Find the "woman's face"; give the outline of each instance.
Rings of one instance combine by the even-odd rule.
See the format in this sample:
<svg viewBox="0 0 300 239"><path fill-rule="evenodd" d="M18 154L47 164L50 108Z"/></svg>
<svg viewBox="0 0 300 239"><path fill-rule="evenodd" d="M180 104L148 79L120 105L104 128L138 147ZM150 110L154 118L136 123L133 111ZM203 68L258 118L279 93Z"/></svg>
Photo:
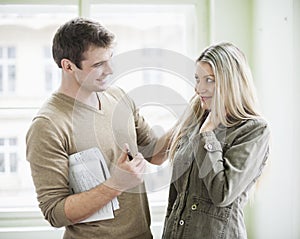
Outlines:
<svg viewBox="0 0 300 239"><path fill-rule="evenodd" d="M212 100L214 96L215 82L215 77L212 70L211 66L208 63L199 61L196 64L196 68L195 77L196 81L195 90L196 92L199 96L201 101L201 105L203 109L207 110L211 110L211 106Z"/></svg>

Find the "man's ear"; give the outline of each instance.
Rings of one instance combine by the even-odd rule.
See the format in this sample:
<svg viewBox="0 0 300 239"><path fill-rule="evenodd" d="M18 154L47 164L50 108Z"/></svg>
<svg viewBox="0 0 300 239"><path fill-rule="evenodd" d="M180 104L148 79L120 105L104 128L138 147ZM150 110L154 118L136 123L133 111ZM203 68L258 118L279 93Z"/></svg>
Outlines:
<svg viewBox="0 0 300 239"><path fill-rule="evenodd" d="M68 72L72 71L73 67L74 67L72 62L70 60L66 59L62 59L61 62L62 69L66 71L70 71Z"/></svg>

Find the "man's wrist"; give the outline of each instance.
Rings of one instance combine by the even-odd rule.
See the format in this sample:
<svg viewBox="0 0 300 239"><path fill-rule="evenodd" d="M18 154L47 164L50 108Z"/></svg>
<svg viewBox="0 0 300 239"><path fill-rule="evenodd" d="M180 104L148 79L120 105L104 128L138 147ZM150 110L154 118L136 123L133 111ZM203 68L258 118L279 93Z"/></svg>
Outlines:
<svg viewBox="0 0 300 239"><path fill-rule="evenodd" d="M118 196L122 194L122 192L121 188L117 186L111 178L107 180L103 183L103 185L106 189L111 195Z"/></svg>

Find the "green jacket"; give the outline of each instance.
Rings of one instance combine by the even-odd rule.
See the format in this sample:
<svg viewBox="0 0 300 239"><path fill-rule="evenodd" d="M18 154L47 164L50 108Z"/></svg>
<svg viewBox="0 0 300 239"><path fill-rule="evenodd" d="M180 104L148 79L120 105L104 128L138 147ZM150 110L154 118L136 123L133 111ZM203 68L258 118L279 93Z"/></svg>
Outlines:
<svg viewBox="0 0 300 239"><path fill-rule="evenodd" d="M195 238L208 239L220 238L229 239L242 239L247 238L246 230L243 217L243 208L247 201L249 189L253 186L257 179L260 175L268 157L270 132L265 121L260 119L242 121L239 125L228 128L221 126L213 131L200 133L198 127L191 133L181 140L180 144L174 158L172 185L170 186L169 201L163 234L163 238L168 239L178 238L183 239L191 239Z"/></svg>

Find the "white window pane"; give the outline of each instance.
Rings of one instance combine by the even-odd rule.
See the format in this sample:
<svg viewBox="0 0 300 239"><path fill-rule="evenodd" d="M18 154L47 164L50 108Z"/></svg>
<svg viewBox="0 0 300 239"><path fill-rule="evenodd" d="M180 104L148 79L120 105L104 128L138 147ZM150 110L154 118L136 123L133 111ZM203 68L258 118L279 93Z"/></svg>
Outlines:
<svg viewBox="0 0 300 239"><path fill-rule="evenodd" d="M15 65L9 65L8 68L8 91L10 92L14 92L16 87L16 69Z"/></svg>
<svg viewBox="0 0 300 239"><path fill-rule="evenodd" d="M8 47L7 50L7 55L8 59L11 59L16 58L16 51L15 47Z"/></svg>
<svg viewBox="0 0 300 239"><path fill-rule="evenodd" d="M4 66L0 65L0 92L4 91L3 90L3 67Z"/></svg>
<svg viewBox="0 0 300 239"><path fill-rule="evenodd" d="M130 52L139 49L141 50L141 58L146 59L152 58L153 51L146 50L148 48L154 48L171 51L186 56L194 54L196 47L194 40L195 29L190 26L195 26L195 5L178 5L174 4L164 5L138 4L123 5L117 4L112 5L104 4L92 4L90 10L91 16L103 24L116 35L117 41L115 52L115 57L118 58L118 55L127 54L128 63L135 60L131 58ZM161 68L146 69L136 69L132 68L116 79L113 83L118 85L126 91L135 101L140 109L141 114L145 117L156 134L161 135L167 131L175 123L178 116L178 112L183 110L187 102L194 93L194 86L187 84L185 80L180 76L168 73ZM152 192L148 195L151 202L161 203L162 205L166 205L169 184L161 185L166 182L162 180L163 181L156 184L146 182L146 188L158 191L156 194ZM182 100L179 107L179 99L183 99ZM154 184L156 188L152 188Z"/></svg>
<svg viewBox="0 0 300 239"><path fill-rule="evenodd" d="M0 169L16 172L9 175L8 185L0 185L1 196L0 201L0 207L24 207L37 206L36 196L31 178L29 165L26 161L26 156L24 139L29 125L39 106L49 95L49 91L53 90L59 81L60 74L58 68L51 68L49 63L54 64L51 51L52 39L56 30L61 24L77 15L78 7L69 5L0 5L0 27L1 42L7 42L5 57L14 63L15 68L11 77L14 81L10 88L15 89L14 96L2 99L11 109L0 108L0 149L1 147L1 138L5 138L5 147L10 145L7 135L16 134L16 142L11 142L11 146L6 149L7 160L9 166L5 165L4 153L0 150ZM118 43L116 47L116 55L135 49L150 47L168 49L187 55L195 51L194 33L192 27L195 20L194 6L190 5L115 5L92 4L90 8L91 18L101 22L117 35ZM161 133L159 126L168 127L175 121L174 115L160 107L145 107L142 111L155 129ZM131 88L136 84L163 82L167 84L174 79L159 71L137 72L139 82L132 82ZM17 50L10 50L11 46L18 46ZM1 59L4 57L4 51L0 51ZM5 69L7 74L7 65L11 64L7 60ZM162 125L156 122L163 119ZM165 200L168 197L160 192ZM3 159L1 162L1 153L3 153ZM23 109L17 110L14 109L23 107ZM1 44L0 49L4 49ZM185 86L180 88L182 91ZM6 89L8 85L6 80Z"/></svg>
<svg viewBox="0 0 300 239"><path fill-rule="evenodd" d="M60 25L68 20L77 16L78 8L76 5L37 5L29 4L17 5L0 5L0 30L1 40L0 47L6 47L5 52L5 59L3 71L5 78L3 78L3 92L8 95L17 97L21 101L34 107L39 106L43 100L47 98L49 92L45 90L44 77L45 79L44 62L44 49L45 45L50 47L52 44L52 40L55 32ZM51 51L47 52L47 59L53 62ZM8 70L8 65L15 65L15 72L12 68ZM15 104L14 107L19 107L18 101L10 101Z"/></svg>
<svg viewBox="0 0 300 239"><path fill-rule="evenodd" d="M32 192L34 189L31 177L30 167L26 159L25 139L27 130L33 117L37 113L38 109L30 109L0 108L0 151L3 155L3 161L0 167L4 173L0 177L1 182L6 182L0 184L0 190L1 194L0 201L0 208L15 207L18 205L29 207L36 206L37 202L35 196Z"/></svg>
<svg viewBox="0 0 300 239"><path fill-rule="evenodd" d="M17 153L10 153L9 156L9 160L10 166L9 164L10 168L10 172L13 173L17 172L17 165L18 167L17 163L18 163L17 157Z"/></svg>
<svg viewBox="0 0 300 239"><path fill-rule="evenodd" d="M47 46L43 48L44 56L45 59L51 59L52 61L52 50L50 46Z"/></svg>
<svg viewBox="0 0 300 239"><path fill-rule="evenodd" d="M25 138L29 125L41 104L50 95L45 90L44 77L45 79L45 56L44 47L49 45L48 50L52 44L52 40L55 32L60 25L70 19L77 16L78 11L78 7L74 5L33 5L29 4L19 5L3 5L0 5L0 34L1 38L0 49L0 89L1 93L0 112L0 169L3 173L0 176L0 181L5 183L0 183L0 207L8 208L23 207L37 207L37 202L31 177L31 173L29 165L26 159L26 151ZM53 62L51 51L47 53L47 60Z"/></svg>
<svg viewBox="0 0 300 239"><path fill-rule="evenodd" d="M9 145L12 146L16 146L17 144L17 138L9 138L8 141L9 141Z"/></svg>
<svg viewBox="0 0 300 239"><path fill-rule="evenodd" d="M51 46L46 46L43 48L44 66L44 86L45 84L44 90L48 93L52 92L56 89L58 88L60 81L60 73L61 71L56 64L52 58L52 50Z"/></svg>
<svg viewBox="0 0 300 239"><path fill-rule="evenodd" d="M194 33L190 28L191 23L196 22L195 13L195 9L194 5L186 5L182 4L178 5L174 4L166 5L145 5L141 4L137 5L132 4L128 5L122 4L116 4L112 5L104 4L93 4L90 11L93 18L97 19L117 35L118 42L117 47L117 53L139 48L154 47L168 49L186 54L195 49L195 43L190 41Z"/></svg>
<svg viewBox="0 0 300 239"><path fill-rule="evenodd" d="M0 153L0 173L4 173L5 171L5 162L4 153Z"/></svg>

